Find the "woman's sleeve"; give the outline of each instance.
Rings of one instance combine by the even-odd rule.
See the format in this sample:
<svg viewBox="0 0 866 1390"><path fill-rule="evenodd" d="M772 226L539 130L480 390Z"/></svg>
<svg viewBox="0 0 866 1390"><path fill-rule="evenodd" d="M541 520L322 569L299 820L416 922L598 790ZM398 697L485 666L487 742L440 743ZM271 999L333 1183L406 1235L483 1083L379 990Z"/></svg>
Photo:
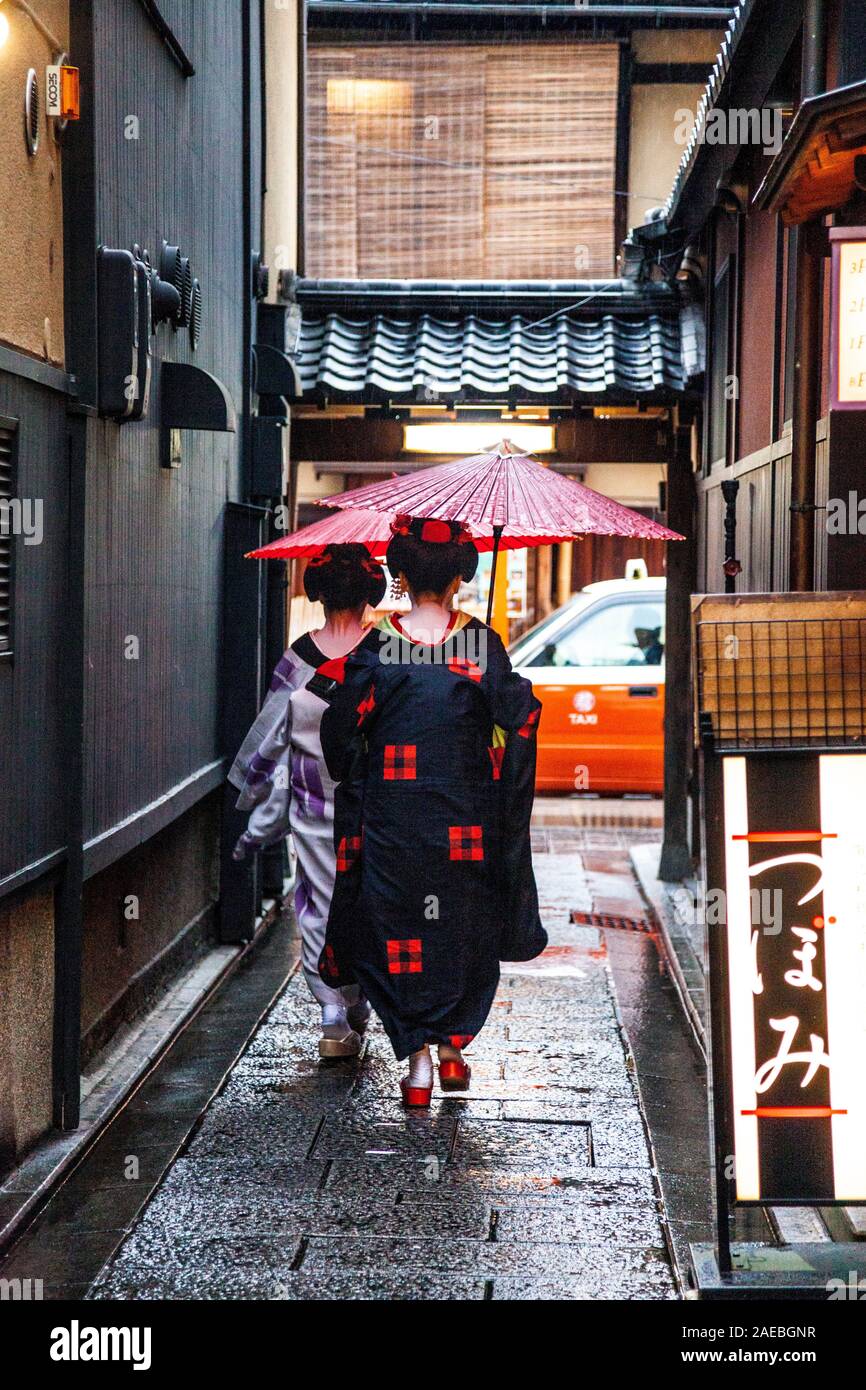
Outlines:
<svg viewBox="0 0 866 1390"><path fill-rule="evenodd" d="M493 756L498 775L500 798L500 827L504 896L504 916L499 957L504 960L527 960L539 955L548 942L539 917L537 892L532 865L530 827L535 788L537 728L542 708L529 681L515 673L500 638L492 629L485 629L487 644L486 660L483 666L482 688L488 696L495 724L505 734Z"/></svg>
<svg viewBox="0 0 866 1390"><path fill-rule="evenodd" d="M290 826L291 794L291 758L290 739L287 739L268 773L262 791L262 797L254 806L249 816L247 826L237 843L234 853L235 859L244 859L247 854L277 843L288 834Z"/></svg>
<svg viewBox="0 0 866 1390"><path fill-rule="evenodd" d="M228 780L240 790L236 808L249 814L247 828L235 845L234 856L238 861L259 849L279 842L289 831L291 799L291 779L292 695L303 670L290 660L287 654L277 667L266 700L235 761Z"/></svg>
<svg viewBox="0 0 866 1390"><path fill-rule="evenodd" d="M320 671L329 684L318 691L329 705L322 718L320 735L323 753L330 776L338 784L346 780L362 748L365 735L376 716L381 695L381 668L376 650L357 649L346 658L327 663Z"/></svg>

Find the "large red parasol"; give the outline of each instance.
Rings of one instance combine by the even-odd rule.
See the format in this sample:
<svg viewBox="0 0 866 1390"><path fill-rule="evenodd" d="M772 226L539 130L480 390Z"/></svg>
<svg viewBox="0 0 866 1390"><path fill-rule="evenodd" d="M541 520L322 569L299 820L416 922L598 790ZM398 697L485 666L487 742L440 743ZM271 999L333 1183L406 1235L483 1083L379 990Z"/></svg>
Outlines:
<svg viewBox="0 0 866 1390"><path fill-rule="evenodd" d="M360 543L366 545L372 555L383 557L392 536L391 525L395 514L364 509L338 511L248 553L247 558L289 560L295 558L309 558L320 554L330 544ZM476 529L470 524L469 529L479 552L491 551L495 543L492 528L488 527L485 534L481 528ZM526 540L518 537L503 537L499 549L517 549L527 545ZM559 536L533 539L532 544L555 543Z"/></svg>
<svg viewBox="0 0 866 1390"><path fill-rule="evenodd" d="M349 510L364 509L444 520L462 520L477 537L492 537L493 561L488 616L490 620L497 553L502 548L541 545L591 535L614 535L632 538L680 540L684 537L655 521L545 467L529 455L519 453L508 441L503 441L491 451L368 485L321 500L322 504Z"/></svg>
<svg viewBox="0 0 866 1390"><path fill-rule="evenodd" d="M322 500L322 504L343 509L360 509L466 522L474 534L494 536L499 529L503 547L509 540L520 546L533 546L588 535L614 535L633 538L683 540L680 534L540 464L534 457L517 452L507 440L489 452L367 485Z"/></svg>

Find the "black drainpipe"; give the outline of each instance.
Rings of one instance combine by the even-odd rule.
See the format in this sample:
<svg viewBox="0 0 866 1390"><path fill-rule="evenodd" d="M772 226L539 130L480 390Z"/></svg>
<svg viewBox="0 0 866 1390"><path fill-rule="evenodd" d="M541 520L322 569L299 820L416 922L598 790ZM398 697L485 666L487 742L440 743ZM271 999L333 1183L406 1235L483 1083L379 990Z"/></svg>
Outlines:
<svg viewBox="0 0 866 1390"><path fill-rule="evenodd" d="M788 589L795 592L808 592L814 588L816 434L820 408L822 327L823 323L823 244L820 221L813 221L802 228L798 243L796 282L795 365L792 417L791 503ZM825 90L826 56L826 0L806 0L804 16L801 101Z"/></svg>
<svg viewBox="0 0 866 1390"><path fill-rule="evenodd" d="M52 1087L54 1124L65 1131L77 1129L80 1116L80 1076L84 855L84 765L86 522L86 483L97 392L96 243L95 123L92 97L95 87L93 0L81 0L70 11L70 49L81 72L82 88L89 96L78 121L67 130L62 153L64 245L65 352L67 369L75 382L75 397L69 401L67 428L67 603L64 612L65 667L63 739L65 862L55 893L55 962Z"/></svg>

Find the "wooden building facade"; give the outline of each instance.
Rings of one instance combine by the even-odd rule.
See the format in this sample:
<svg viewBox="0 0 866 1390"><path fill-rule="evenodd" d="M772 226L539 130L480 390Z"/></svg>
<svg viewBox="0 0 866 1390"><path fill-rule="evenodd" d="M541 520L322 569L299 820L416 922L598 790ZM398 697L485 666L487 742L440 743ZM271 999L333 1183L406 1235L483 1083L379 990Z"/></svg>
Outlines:
<svg viewBox="0 0 866 1390"><path fill-rule="evenodd" d="M831 251L846 229L866 225L866 10L857 0L745 0L737 6L701 101L670 195L656 217L631 232L627 245L640 279L665 277L705 319L707 351L700 427L694 429L673 487L692 495L694 545L689 583L695 592L764 593L860 589L866 585L866 551L856 512L866 421L861 410L837 407L831 392L833 360L839 345L833 322ZM677 878L690 860L683 841L685 786L677 768L689 765L691 737L685 730L693 698L686 660L679 673L668 674L668 705L680 713L670 724L672 778L667 808L679 827L662 862L662 878ZM689 592L668 597L684 614ZM839 525L840 503L850 511L853 497L854 517Z"/></svg>
<svg viewBox="0 0 866 1390"><path fill-rule="evenodd" d="M281 598L242 554L269 536L271 509L283 498L288 386L295 374L283 350L285 311L271 302L262 249L266 151L263 100L267 8L256 0L159 0L77 0L67 17L52 5L64 52L80 71L81 117L61 131L44 115L30 167L4 186L4 221L14 228L28 177L44 177L50 159L58 202L49 256L26 276L61 268L51 343L41 352L3 318L0 333L0 482L18 502L38 498L45 525L38 545L19 533L3 536L0 554L0 992L11 1004L0 1049L0 1088L14 1099L0 1113L0 1160L16 1159L51 1122L73 1129L78 1120L80 1070L125 1022L149 1006L175 974L215 942L250 939L262 893L261 870L232 865L227 848L237 827L225 787L226 766L253 717L283 636ZM13 29L38 74L56 56L22 11L12 14Z"/></svg>
<svg viewBox="0 0 866 1390"><path fill-rule="evenodd" d="M707 322L707 356L702 431L692 450L698 505L697 588L711 593L727 586L743 592L857 587L863 577L863 548L827 524L827 499L845 496L858 479L847 464L858 433L856 421L832 407L830 396L831 337L830 230L865 223L866 201L855 176L856 157L866 151L862 84L866 76L866 20L862 5L841 0L791 4L752 0L739 5L704 98L693 142L685 154L671 194L656 225L633 232L650 264L665 257L686 298L700 304Z"/></svg>

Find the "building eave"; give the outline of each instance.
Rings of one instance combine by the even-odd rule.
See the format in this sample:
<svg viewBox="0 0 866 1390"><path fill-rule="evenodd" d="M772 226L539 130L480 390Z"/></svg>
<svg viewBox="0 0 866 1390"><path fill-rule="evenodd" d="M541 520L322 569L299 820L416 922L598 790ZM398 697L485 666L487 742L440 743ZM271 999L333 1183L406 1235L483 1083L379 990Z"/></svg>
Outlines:
<svg viewBox="0 0 866 1390"><path fill-rule="evenodd" d="M779 213L787 224L796 225L839 209L847 203L855 189L854 162L857 155L866 152L866 80L817 95L802 102L780 148L753 200L754 207Z"/></svg>
<svg viewBox="0 0 866 1390"><path fill-rule="evenodd" d="M677 309L677 299L666 285L639 285L627 279L618 278L607 280L527 281L449 280L356 280L298 279L292 290L303 311L346 311L352 309L393 313L402 312L413 314L427 310L439 315L492 312L495 318L507 312L525 312L535 317L567 309L574 313L597 313L599 308L643 314L650 305L659 312Z"/></svg>
<svg viewBox="0 0 866 1390"><path fill-rule="evenodd" d="M762 107L772 80L774 55L785 52L795 36L802 17L799 8L784 0L741 0L729 26L697 109L695 124L685 149L670 193L662 211L662 218L669 228L680 227L689 238L701 229L714 204L718 180L730 170L742 146L710 143L706 140L710 115L714 110L749 109Z"/></svg>

